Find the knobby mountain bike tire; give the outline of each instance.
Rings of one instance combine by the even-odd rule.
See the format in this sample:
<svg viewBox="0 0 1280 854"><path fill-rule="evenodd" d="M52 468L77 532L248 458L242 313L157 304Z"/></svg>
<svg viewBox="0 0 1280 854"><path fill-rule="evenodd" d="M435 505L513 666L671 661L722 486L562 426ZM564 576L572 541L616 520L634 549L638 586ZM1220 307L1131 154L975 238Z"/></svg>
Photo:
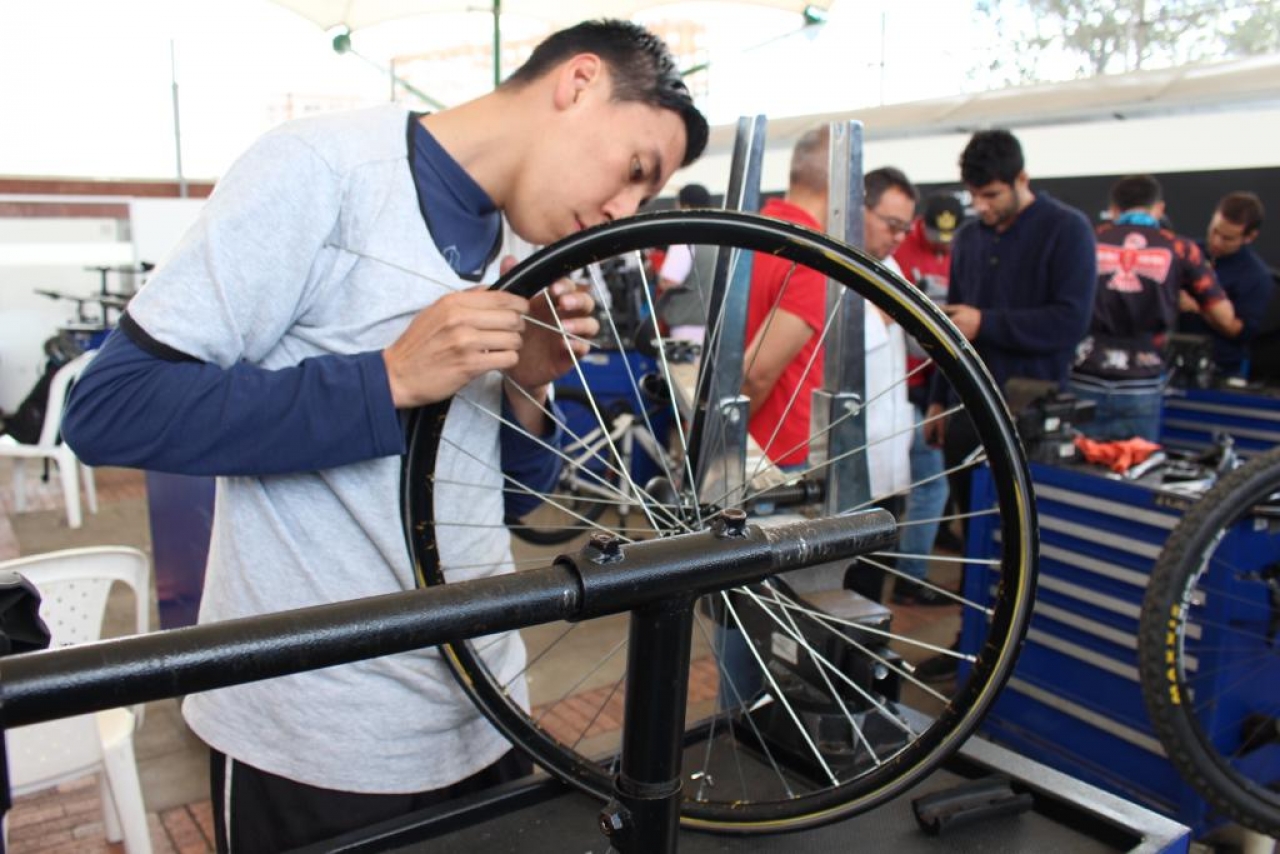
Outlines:
<svg viewBox="0 0 1280 854"><path fill-rule="evenodd" d="M1280 448L1259 456L1219 480L1176 524L1154 567L1143 603L1139 634L1139 661L1144 699L1154 728L1168 757L1185 780L1223 817L1273 837L1280 836L1280 653L1277 645L1280 611Z"/></svg>
<svg viewBox="0 0 1280 854"><path fill-rule="evenodd" d="M827 236L777 220L724 211L684 211L634 217L579 233L540 251L510 271L495 286L527 297L591 263L677 242L732 249L735 265L756 253L784 258L794 270L830 278L844 287L836 303L859 294L919 342L950 394L947 420L968 418L981 446L966 467L986 464L995 482L996 505L969 513L995 525L998 555L930 556L945 572L981 575L980 597L934 587L957 603L931 624L941 633L927 641L911 628L894 632L893 623L929 622L925 609L873 607L849 593L795 593L788 583L770 583L721 595L697 616L689 702L682 820L686 826L730 832L765 832L817 825L883 803L921 780L970 736L1011 672L1031 612L1037 547L1032 492L1020 445L998 389L974 351L934 304L869 257ZM505 735L553 774L603 799L610 796L624 680L625 615L521 632L527 659L516 669L486 660L489 639L450 645L444 650L463 687ZM435 500L436 468L455 448L444 438L452 404L445 402L422 410L412 421L402 487L406 529L421 585L446 584L459 571L439 558L456 515ZM617 530L613 513L577 525L580 542L599 529L631 541L696 529L723 505L698 495L687 453L689 411L677 412L671 445L675 468L651 490L632 483L644 511L644 529ZM888 552L859 559L850 570L859 577L900 579L896 563L908 556ZM934 686L915 667L934 653L956 661L958 678ZM967 652L948 650L962 617L977 617L978 639ZM713 366L726 326L711 324L720 332L702 344L705 364ZM746 638L746 664L727 662L734 630ZM537 555L486 571L505 572L550 562ZM735 495L736 505L756 509L766 497L748 490ZM662 378L674 384L676 369L661 362ZM877 463L878 447L857 450ZM939 518L904 521L903 525L935 524ZM801 513L825 514L821 507L806 506ZM738 690L754 677L761 687ZM905 375L888 388L896 395ZM865 407L880 406L869 392Z"/></svg>

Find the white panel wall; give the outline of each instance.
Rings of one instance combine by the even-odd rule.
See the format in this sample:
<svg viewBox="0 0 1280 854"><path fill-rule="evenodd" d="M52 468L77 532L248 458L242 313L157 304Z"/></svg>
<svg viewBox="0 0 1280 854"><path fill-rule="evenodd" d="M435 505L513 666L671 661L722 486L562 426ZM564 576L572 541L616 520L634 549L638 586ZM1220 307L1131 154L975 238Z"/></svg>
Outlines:
<svg viewBox="0 0 1280 854"><path fill-rule="evenodd" d="M27 394L42 370L45 359L42 344L65 323L76 320L75 304L35 294L36 289L51 290L78 295L91 295L99 291L100 274L83 269L87 266L129 264L132 260L132 247L122 238L123 222L109 218L34 218L16 219L0 218L0 409L11 412Z"/></svg>
<svg viewBox="0 0 1280 854"><path fill-rule="evenodd" d="M92 296L100 291L100 273L84 269L91 266L132 266L143 260L155 263L163 259L194 220L204 200L170 199L143 199L130 202L130 222L108 218L0 218L0 410L13 411L35 383L44 366L43 343L67 323L78 321L75 303L39 295L34 290L50 290L73 295ZM126 292L135 285L131 278L112 273L108 280L109 290ZM96 318L100 309L91 303L86 310Z"/></svg>
<svg viewBox="0 0 1280 854"><path fill-rule="evenodd" d="M204 199L171 199L136 199L130 202L131 230L136 261L157 264L163 260L195 221L204 203Z"/></svg>

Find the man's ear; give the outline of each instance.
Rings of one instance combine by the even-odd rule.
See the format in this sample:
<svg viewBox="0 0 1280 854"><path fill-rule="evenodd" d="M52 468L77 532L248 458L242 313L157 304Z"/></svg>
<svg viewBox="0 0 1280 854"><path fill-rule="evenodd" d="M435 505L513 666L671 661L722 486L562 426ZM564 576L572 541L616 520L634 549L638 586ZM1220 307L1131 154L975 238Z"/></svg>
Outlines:
<svg viewBox="0 0 1280 854"><path fill-rule="evenodd" d="M556 109L567 109L577 103L585 92L598 82L602 74L603 62L597 54L583 53L574 56L562 63L556 73L556 84L554 92L554 98Z"/></svg>

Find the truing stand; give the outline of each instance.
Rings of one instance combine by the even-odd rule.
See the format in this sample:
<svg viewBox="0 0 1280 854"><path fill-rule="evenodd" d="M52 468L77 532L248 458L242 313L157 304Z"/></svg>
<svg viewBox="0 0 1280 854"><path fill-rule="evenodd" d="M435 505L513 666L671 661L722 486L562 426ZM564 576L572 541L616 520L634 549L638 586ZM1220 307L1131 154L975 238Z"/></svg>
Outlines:
<svg viewBox="0 0 1280 854"><path fill-rule="evenodd" d="M17 656L0 661L0 736L3 729L275 677L507 631L561 619L576 620L633 610L623 752L614 806L604 812L614 846L623 854L674 852L680 802L680 756L693 603L697 596L823 562L847 559L885 547L897 536L893 518L881 510L765 528L746 525L742 511L727 511L706 531L625 545L604 534L585 548L542 569L237 620Z"/></svg>

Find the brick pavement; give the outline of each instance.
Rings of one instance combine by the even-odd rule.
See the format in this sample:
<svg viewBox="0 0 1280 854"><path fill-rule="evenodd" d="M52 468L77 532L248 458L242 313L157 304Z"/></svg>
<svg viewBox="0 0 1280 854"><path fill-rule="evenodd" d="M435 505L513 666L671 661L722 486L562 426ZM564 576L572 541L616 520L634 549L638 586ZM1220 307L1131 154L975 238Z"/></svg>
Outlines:
<svg viewBox="0 0 1280 854"><path fill-rule="evenodd" d="M123 853L123 845L106 841L98 784L95 776L91 775L16 799L8 817L8 851L12 854L98 854L102 852ZM155 854L203 854L213 851L213 836L210 804L207 800L147 815ZM141 472L121 469L98 469L95 478L100 503L145 497L145 481ZM4 464L0 469L0 561L18 556L18 546L10 520L13 509L13 494L10 485L10 467ZM57 478L43 483L32 466L25 485L28 511L61 510L64 506Z"/></svg>

